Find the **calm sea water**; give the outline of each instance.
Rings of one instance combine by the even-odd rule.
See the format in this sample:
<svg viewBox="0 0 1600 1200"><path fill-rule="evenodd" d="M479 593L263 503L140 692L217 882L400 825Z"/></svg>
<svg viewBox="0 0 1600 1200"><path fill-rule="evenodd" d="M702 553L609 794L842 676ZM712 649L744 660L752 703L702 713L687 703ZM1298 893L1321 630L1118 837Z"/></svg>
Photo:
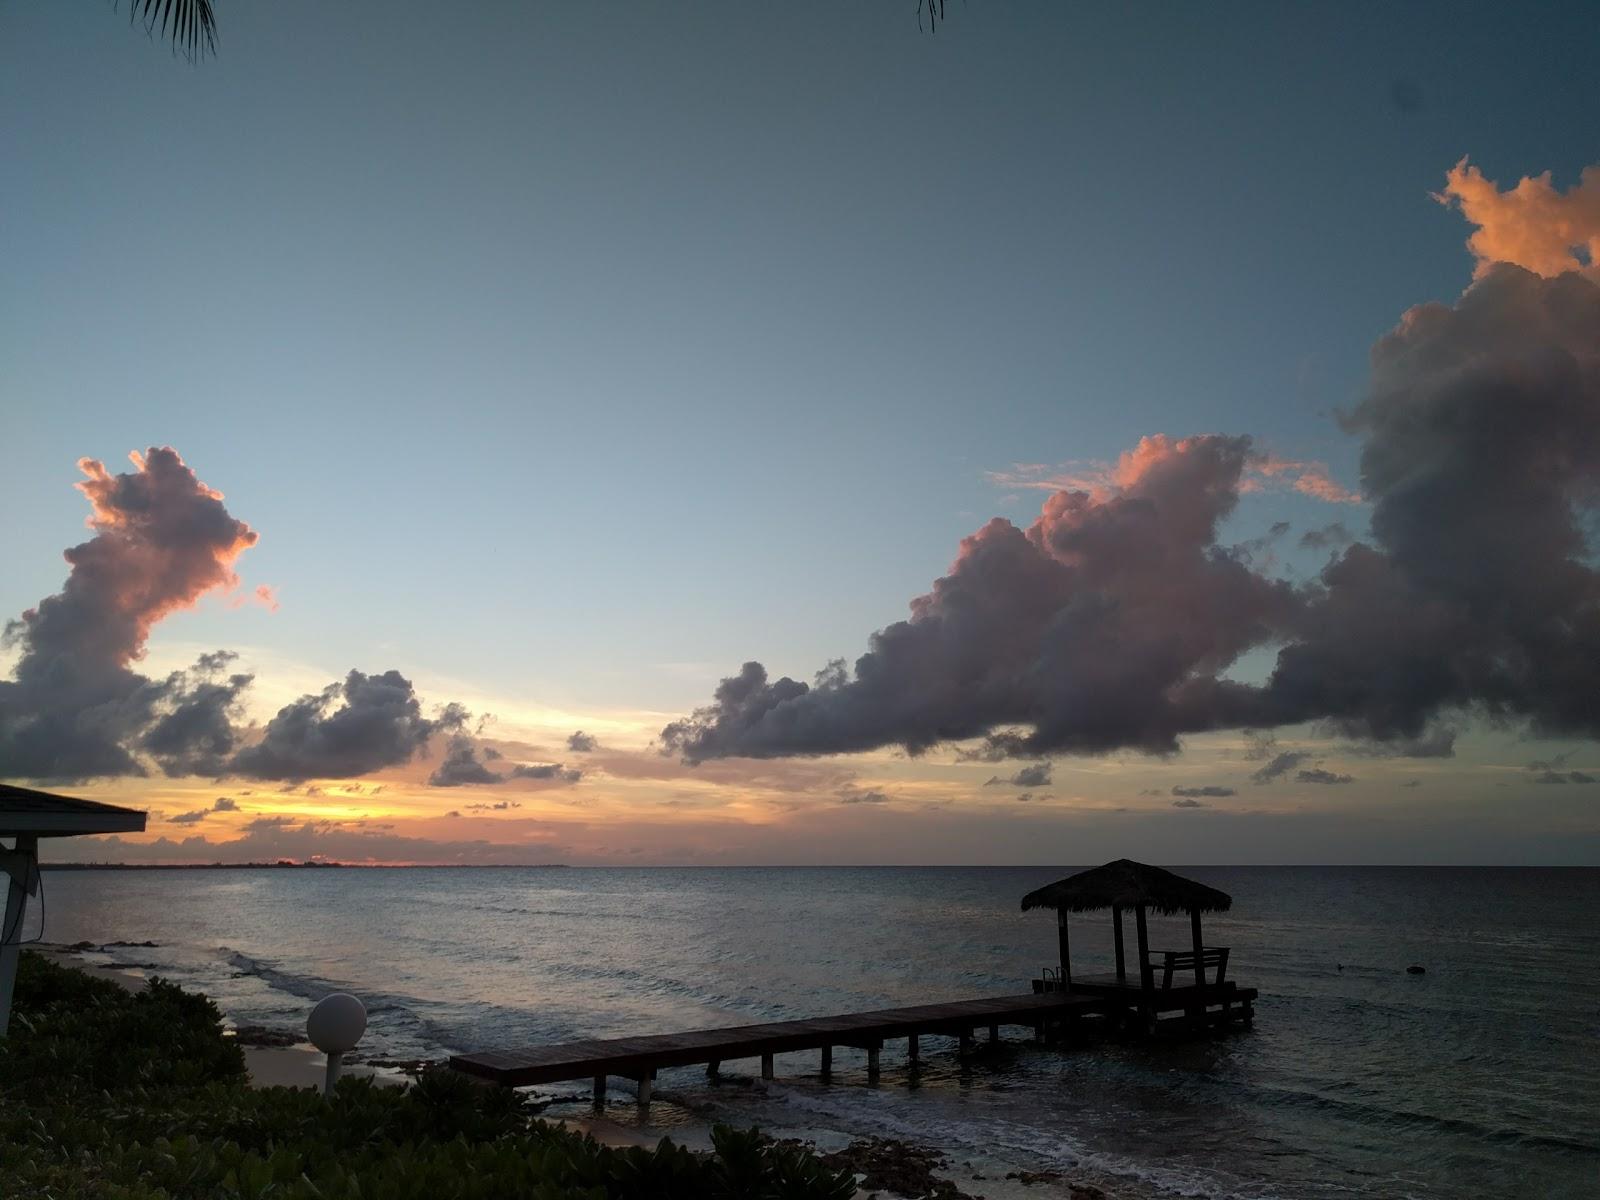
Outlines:
<svg viewBox="0 0 1600 1200"><path fill-rule="evenodd" d="M859 1056L837 1050L835 1082L821 1083L814 1054L780 1060L776 1084L711 1087L697 1068L663 1074L651 1119L689 1111L776 1127L885 1133L927 1141L979 1160L1110 1173L1169 1194L1252 1197L1600 1197L1600 869L1185 868L1185 873L1234 895L1234 911L1208 921L1207 942L1233 947L1230 975L1262 991L1253 1030L1181 1045L1105 1045L1065 1053L1017 1041L962 1072L939 1039L914 1083L888 1048L881 1086L868 1088ZM112 949L108 955L208 992L238 1022L300 1027L312 1001L336 987L362 995L372 1012L366 1051L407 1057L569 1038L671 1030L1020 991L1056 953L1052 914L1018 912L1020 895L1068 868L386 869L46 873L47 940L158 941L158 948ZM1075 965L1110 965L1109 917L1075 918ZM1152 946L1187 946L1186 923L1154 921Z"/></svg>

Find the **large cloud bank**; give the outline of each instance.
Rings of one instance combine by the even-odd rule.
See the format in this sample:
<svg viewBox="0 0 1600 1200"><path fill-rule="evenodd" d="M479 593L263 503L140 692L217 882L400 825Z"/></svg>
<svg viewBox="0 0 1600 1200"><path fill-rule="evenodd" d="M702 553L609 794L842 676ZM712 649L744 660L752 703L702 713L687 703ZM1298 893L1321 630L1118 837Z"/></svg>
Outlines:
<svg viewBox="0 0 1600 1200"><path fill-rule="evenodd" d="M145 772L137 753L142 749L175 774L216 767L234 748L231 709L249 676L226 675L229 654L207 655L191 670L153 681L132 669L155 622L213 590L237 585L233 562L258 539L255 532L227 512L221 495L204 485L173 450L162 448L131 456L136 470L114 476L92 458L78 463L87 478L77 485L90 502L92 538L64 552L71 571L62 590L6 625L5 641L21 649L12 681L0 682L0 772L31 778L68 778Z"/></svg>
<svg viewBox="0 0 1600 1200"><path fill-rule="evenodd" d="M1468 216L1486 223L1472 245L1479 255L1520 253L1535 270L1503 262L1487 265L1457 303L1414 307L1374 349L1371 388L1345 424L1362 439L1361 492L1371 506L1371 539L1342 546L1313 583L1294 586L1253 567L1248 549L1225 546L1217 536L1260 459L1247 437L1146 438L1124 456L1107 482L1055 491L1026 530L996 518L964 540L953 565L904 619L876 632L852 670L833 662L811 684L770 676L759 661L720 683L710 704L662 730L664 748L689 760L839 753L900 744L915 753L942 742L984 736L990 756L1129 749L1166 754L1184 733L1326 721L1348 735L1404 748L1437 743L1436 719L1471 712L1528 722L1540 732L1600 736L1600 577L1593 564L1600 477L1600 288L1569 248L1600 245L1600 176L1592 170L1553 212L1565 258L1538 236L1544 181L1526 181L1495 207L1462 165L1449 184ZM1276 669L1258 685L1228 677L1244 651L1276 648Z"/></svg>
<svg viewBox="0 0 1600 1200"><path fill-rule="evenodd" d="M154 624L211 592L237 589L236 561L259 537L227 511L221 494L205 485L173 449L156 447L131 457L135 470L116 475L91 458L78 463L87 478L77 486L90 501L92 538L64 552L71 571L62 589L5 626L5 642L20 649L12 680L0 682L0 775L45 780L148 774L152 766L170 776L231 775L277 780L357 775L410 761L436 733L459 734L469 717L458 705L446 705L435 717L424 716L412 683L396 671L368 675L356 670L325 690L285 706L258 732L244 723L240 702L253 677L228 670L235 656L226 650L204 655L190 668L155 680L135 670Z"/></svg>

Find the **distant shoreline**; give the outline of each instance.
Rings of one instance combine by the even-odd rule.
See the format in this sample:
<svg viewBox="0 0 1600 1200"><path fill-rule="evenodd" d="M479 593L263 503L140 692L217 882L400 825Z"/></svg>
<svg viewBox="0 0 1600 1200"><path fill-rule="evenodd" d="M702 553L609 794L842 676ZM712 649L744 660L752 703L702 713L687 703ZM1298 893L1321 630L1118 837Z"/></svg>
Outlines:
<svg viewBox="0 0 1600 1200"><path fill-rule="evenodd" d="M453 863L431 864L426 863L404 864L353 863L308 861L304 862L282 861L278 862L212 863L150 863L42 862L37 865L40 871L111 870L115 871L204 870L347 869L351 870L372 869L528 869L543 870L568 868L566 863L520 864L471 864Z"/></svg>

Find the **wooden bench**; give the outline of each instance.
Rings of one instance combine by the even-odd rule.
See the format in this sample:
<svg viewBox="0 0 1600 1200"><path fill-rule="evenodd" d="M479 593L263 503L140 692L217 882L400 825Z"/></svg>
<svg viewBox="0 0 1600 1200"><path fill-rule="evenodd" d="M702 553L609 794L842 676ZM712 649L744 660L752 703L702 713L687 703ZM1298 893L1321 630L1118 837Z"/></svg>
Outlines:
<svg viewBox="0 0 1600 1200"><path fill-rule="evenodd" d="M1163 990L1171 988L1175 972L1191 974L1196 970L1196 953L1192 951L1169 951L1150 951L1150 966L1152 970L1159 968L1162 973L1161 986ZM1215 948L1204 948L1199 955L1199 964L1203 975L1205 968L1214 969L1213 986L1221 987L1224 981L1229 953L1228 947Z"/></svg>

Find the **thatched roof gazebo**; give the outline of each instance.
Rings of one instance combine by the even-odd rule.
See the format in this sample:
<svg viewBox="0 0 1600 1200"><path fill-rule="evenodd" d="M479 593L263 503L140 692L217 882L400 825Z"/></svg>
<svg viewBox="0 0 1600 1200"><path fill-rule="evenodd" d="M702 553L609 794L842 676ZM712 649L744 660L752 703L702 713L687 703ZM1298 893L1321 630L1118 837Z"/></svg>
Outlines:
<svg viewBox="0 0 1600 1200"><path fill-rule="evenodd" d="M1173 971L1193 967L1196 987L1206 989L1205 967L1215 967L1214 987L1221 987L1226 968L1227 948L1204 948L1201 929L1201 913L1227 911L1233 904L1228 894L1165 870L1123 858L1090 870L1084 871L1027 893L1020 904L1024 911L1039 908L1055 909L1058 915L1062 989L1126 991L1131 985L1147 996L1155 988L1146 921L1147 910L1170 916L1186 912L1191 916L1193 951L1161 951L1164 989L1171 986ZM1071 973L1067 914L1112 910L1116 972L1114 977L1085 977L1075 982ZM1136 983L1130 984L1125 959L1122 912L1131 908L1135 912L1139 971Z"/></svg>

